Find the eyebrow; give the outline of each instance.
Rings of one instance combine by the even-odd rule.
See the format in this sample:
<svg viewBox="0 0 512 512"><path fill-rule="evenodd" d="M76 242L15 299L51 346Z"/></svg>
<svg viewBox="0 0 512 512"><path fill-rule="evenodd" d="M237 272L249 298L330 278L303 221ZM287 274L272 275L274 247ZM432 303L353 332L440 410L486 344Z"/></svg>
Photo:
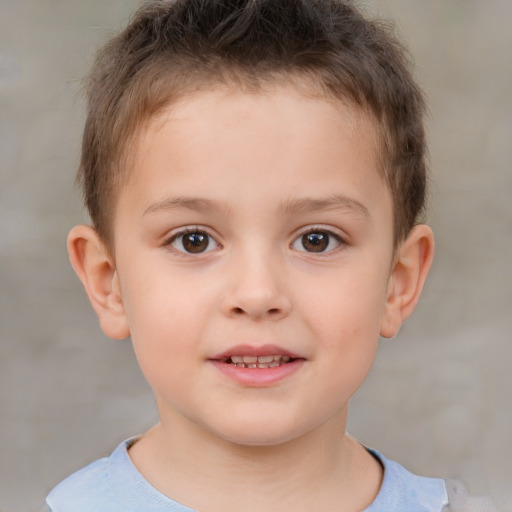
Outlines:
<svg viewBox="0 0 512 512"><path fill-rule="evenodd" d="M286 200L281 207L281 211L287 215L298 215L316 212L335 210L344 210L365 216L370 217L369 209L361 202L343 195L334 195L326 198L299 198ZM229 212L230 208L226 203L215 201L209 199L183 196L167 198L152 204L144 211L143 216L153 213L171 211L179 209L184 209L207 214L222 211Z"/></svg>
<svg viewBox="0 0 512 512"><path fill-rule="evenodd" d="M334 195L326 198L317 199L315 198L304 198L292 199L285 202L283 206L283 212L292 215L298 215L313 212L335 210L344 210L362 215L365 217L371 217L368 209L364 204L357 200L343 195Z"/></svg>
<svg viewBox="0 0 512 512"><path fill-rule="evenodd" d="M164 211L172 211L178 209L182 209L189 210L201 213L212 213L218 211L229 211L229 208L226 204L202 198L188 197L180 196L178 197L167 198L152 204L145 210L143 216L153 213Z"/></svg>

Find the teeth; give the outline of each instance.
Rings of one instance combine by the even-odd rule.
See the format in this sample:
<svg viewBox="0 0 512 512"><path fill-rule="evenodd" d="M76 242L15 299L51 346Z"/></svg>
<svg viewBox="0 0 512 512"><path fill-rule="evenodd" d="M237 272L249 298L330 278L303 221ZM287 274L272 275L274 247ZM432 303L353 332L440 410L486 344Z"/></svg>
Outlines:
<svg viewBox="0 0 512 512"><path fill-rule="evenodd" d="M272 355L265 356L231 356L227 361L233 364L238 367L251 368L272 368L277 367L290 361L291 360L290 356Z"/></svg>

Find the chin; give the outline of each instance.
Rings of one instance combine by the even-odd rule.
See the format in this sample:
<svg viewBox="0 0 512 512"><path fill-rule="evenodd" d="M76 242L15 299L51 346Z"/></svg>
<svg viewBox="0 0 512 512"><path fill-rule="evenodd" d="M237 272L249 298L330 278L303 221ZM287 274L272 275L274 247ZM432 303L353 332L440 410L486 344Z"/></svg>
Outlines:
<svg viewBox="0 0 512 512"><path fill-rule="evenodd" d="M267 447L285 444L298 438L305 434L305 432L300 432L295 425L285 425L274 422L265 421L248 424L242 424L233 422L228 427L219 429L213 432L217 436L230 443L241 446L254 447Z"/></svg>

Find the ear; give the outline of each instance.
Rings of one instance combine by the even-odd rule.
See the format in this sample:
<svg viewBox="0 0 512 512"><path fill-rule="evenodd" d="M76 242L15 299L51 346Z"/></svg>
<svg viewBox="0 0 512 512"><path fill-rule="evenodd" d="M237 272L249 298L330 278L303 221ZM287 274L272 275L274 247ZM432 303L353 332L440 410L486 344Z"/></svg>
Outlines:
<svg viewBox="0 0 512 512"><path fill-rule="evenodd" d="M123 339L129 336L129 327L123 303L119 278L116 270L114 261L95 229L84 224L73 227L68 236L67 243L70 261L76 273L80 279L86 291L92 306L98 316L102 330L108 336L115 339Z"/></svg>
<svg viewBox="0 0 512 512"><path fill-rule="evenodd" d="M413 228L407 238L397 250L389 282L384 315L381 324L380 335L386 338L391 338L396 335L402 324L413 311L418 301L431 265L434 253L434 238L431 228L421 223Z"/></svg>

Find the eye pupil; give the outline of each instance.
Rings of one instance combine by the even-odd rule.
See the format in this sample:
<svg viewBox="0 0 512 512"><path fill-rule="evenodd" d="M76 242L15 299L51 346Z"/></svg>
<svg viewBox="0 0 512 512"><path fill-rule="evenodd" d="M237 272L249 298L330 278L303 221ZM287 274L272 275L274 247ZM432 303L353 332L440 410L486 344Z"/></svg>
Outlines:
<svg viewBox="0 0 512 512"><path fill-rule="evenodd" d="M209 244L209 237L207 233L201 232L196 232L192 233L188 233L184 235L182 240L183 246L186 251L190 253L199 253L204 252L207 248Z"/></svg>
<svg viewBox="0 0 512 512"><path fill-rule="evenodd" d="M324 232L316 232L312 233L307 233L302 236L302 244L305 250L312 252L322 252L326 250L329 244L329 237L328 233Z"/></svg>

